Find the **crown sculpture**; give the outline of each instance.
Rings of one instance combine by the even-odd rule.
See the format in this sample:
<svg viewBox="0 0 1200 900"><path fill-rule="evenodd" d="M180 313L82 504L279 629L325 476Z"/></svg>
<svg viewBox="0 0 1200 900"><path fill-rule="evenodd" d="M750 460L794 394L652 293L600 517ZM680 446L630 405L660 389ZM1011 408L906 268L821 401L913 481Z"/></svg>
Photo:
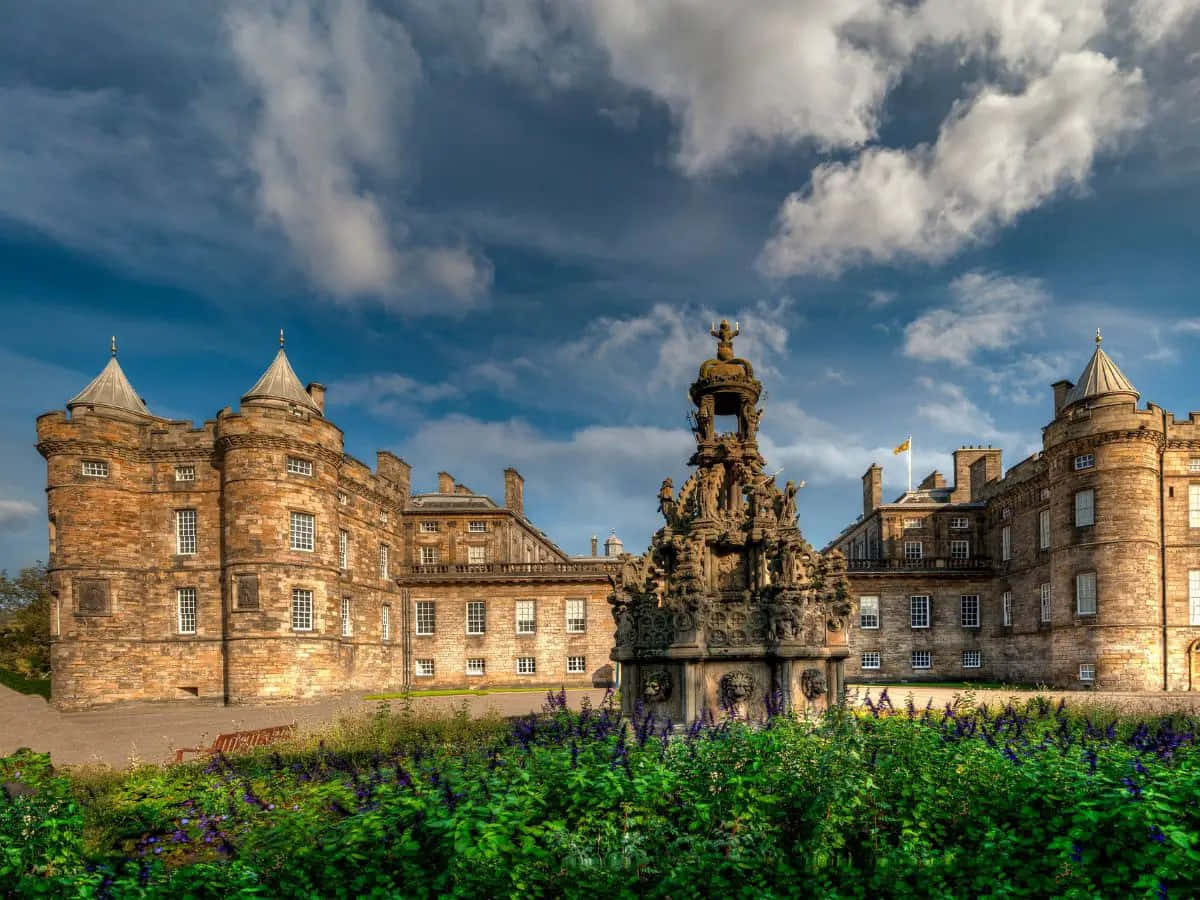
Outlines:
<svg viewBox="0 0 1200 900"><path fill-rule="evenodd" d="M797 485L789 480L782 491L766 473L757 445L762 387L748 361L734 356L733 340L741 331L724 320L711 333L718 341L716 358L705 361L688 393L697 410L691 416L697 447L688 464L697 468L676 494L671 478L664 479L657 499L665 522L643 556L624 555L609 598L617 630L612 658L622 664L622 706L630 713L638 699L659 717L689 722L718 707L755 718L773 709L818 710L841 695L850 602L845 560L840 552L818 554L803 537L796 522ZM736 416L736 431L717 433L717 417Z"/></svg>

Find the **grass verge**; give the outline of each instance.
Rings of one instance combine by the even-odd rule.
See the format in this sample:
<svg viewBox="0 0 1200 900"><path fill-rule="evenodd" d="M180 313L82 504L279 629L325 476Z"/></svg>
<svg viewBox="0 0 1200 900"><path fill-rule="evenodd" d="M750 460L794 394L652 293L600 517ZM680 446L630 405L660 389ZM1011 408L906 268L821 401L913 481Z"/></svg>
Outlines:
<svg viewBox="0 0 1200 900"><path fill-rule="evenodd" d="M51 684L50 679L31 679L17 673L0 668L0 684L23 694L38 695L50 700Z"/></svg>
<svg viewBox="0 0 1200 900"><path fill-rule="evenodd" d="M485 696L495 694L520 693L543 693L560 689L560 685L511 687L484 689L437 689L390 692L384 692L367 695L363 699L367 701L372 701L427 697L450 696ZM590 690L590 688L572 688L566 690Z"/></svg>

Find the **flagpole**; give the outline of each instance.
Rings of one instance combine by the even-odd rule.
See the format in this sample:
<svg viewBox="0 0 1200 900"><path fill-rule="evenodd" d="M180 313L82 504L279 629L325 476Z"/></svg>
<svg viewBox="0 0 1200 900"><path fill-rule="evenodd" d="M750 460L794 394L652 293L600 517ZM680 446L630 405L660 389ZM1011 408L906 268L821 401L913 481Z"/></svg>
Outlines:
<svg viewBox="0 0 1200 900"><path fill-rule="evenodd" d="M908 492L911 493L912 489L912 449L911 445L912 437L910 433L907 440L908 446L907 458L908 468Z"/></svg>

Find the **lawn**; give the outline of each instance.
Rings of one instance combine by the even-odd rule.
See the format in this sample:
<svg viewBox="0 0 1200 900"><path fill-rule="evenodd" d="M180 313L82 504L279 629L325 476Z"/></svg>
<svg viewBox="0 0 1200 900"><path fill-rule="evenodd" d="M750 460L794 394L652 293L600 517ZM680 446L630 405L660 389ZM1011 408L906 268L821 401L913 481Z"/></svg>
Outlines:
<svg viewBox="0 0 1200 900"><path fill-rule="evenodd" d="M320 735L239 757L121 773L99 771L51 772L46 757L28 753L0 760L0 780L29 786L35 793L0 803L0 893L85 896L576 897L926 897L930 896L1189 897L1200 894L1200 721L1180 715L1141 720L1088 710L1086 716L1040 698L1018 705L936 710L893 706L885 697L859 711L837 710L815 721L780 715L756 724L718 716L682 729L641 715L624 720L611 704L570 712L562 694L549 696L546 713L509 724L497 718L471 720L462 709L448 716L379 710Z"/></svg>
<svg viewBox="0 0 1200 900"><path fill-rule="evenodd" d="M49 679L31 679L12 671L0 669L0 685L24 694L39 695L48 700L50 699L51 683Z"/></svg>
<svg viewBox="0 0 1200 900"><path fill-rule="evenodd" d="M367 695L364 700L371 701L444 696L485 696L493 694L516 693L545 693L549 690L553 690L553 686L547 685L538 686L519 686L484 689L437 689L385 692Z"/></svg>

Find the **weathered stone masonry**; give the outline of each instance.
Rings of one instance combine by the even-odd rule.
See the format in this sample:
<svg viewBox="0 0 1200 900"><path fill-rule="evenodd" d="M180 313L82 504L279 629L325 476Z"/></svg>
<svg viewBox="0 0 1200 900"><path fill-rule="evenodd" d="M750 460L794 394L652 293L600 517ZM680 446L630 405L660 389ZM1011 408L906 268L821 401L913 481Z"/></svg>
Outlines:
<svg viewBox="0 0 1200 900"><path fill-rule="evenodd" d="M38 417L38 448L47 461L52 607L52 698L64 710L117 701L201 698L214 701L307 697L351 689L545 683L584 685L610 682L611 627L606 601L611 560L569 558L523 516L523 480L515 470L506 470L504 508L440 473L437 493L411 495L409 464L385 451L378 452L375 471L344 453L341 430L324 417L324 388L317 383L302 388L282 350L236 411L227 408L200 427L154 417L133 390L115 358L102 373L62 410ZM516 635L515 603L519 599L535 601L535 633ZM484 603L486 626L483 635L465 634L466 603ZM584 599L585 630L566 632L566 599ZM417 601L432 602L434 635L415 635ZM294 549L292 513L312 526L311 549ZM467 675L466 659L483 660L483 674Z"/></svg>

